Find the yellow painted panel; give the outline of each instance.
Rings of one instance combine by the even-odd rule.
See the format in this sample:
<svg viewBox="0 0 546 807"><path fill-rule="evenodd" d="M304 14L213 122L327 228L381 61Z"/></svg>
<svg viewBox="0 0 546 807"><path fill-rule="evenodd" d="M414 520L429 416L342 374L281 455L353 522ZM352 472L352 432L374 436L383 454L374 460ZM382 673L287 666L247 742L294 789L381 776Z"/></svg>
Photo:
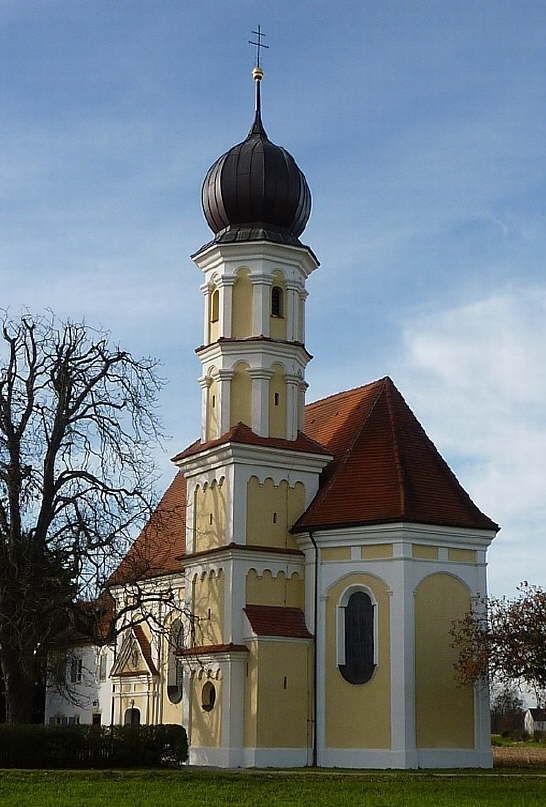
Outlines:
<svg viewBox="0 0 546 807"><path fill-rule="evenodd" d="M376 545L363 546L361 549L361 558L366 560L388 558L393 557L393 548L392 544L374 544Z"/></svg>
<svg viewBox="0 0 546 807"><path fill-rule="evenodd" d="M269 433L270 437L275 437L286 438L286 422L287 418L286 401L287 396L286 385L283 368L279 365L273 365L274 374L270 381L269 404Z"/></svg>
<svg viewBox="0 0 546 807"><path fill-rule="evenodd" d="M194 495L194 535L196 552L205 551L225 543L225 533L227 513L227 484L225 480L220 484L214 482L210 485L197 488Z"/></svg>
<svg viewBox="0 0 546 807"><path fill-rule="evenodd" d="M327 547L321 549L321 559L325 561L346 560L350 560L351 556L351 547Z"/></svg>
<svg viewBox="0 0 546 807"><path fill-rule="evenodd" d="M326 605L326 746L336 748L389 748L391 743L390 732L390 601L386 585L375 576L355 573L345 577L329 590ZM370 681L360 685L352 685L344 679L338 669L336 642L338 602L346 588L352 585L363 585L372 591L377 602L378 612L378 665Z"/></svg>
<svg viewBox="0 0 546 807"><path fill-rule="evenodd" d="M310 643L303 640L299 642L259 641L256 746L269 748L274 747L300 748L309 746L311 742L310 723L312 704L312 649Z"/></svg>
<svg viewBox="0 0 546 807"><path fill-rule="evenodd" d="M232 337L238 339L248 337L252 335L252 307L253 291L251 282L249 276L248 270L240 270L233 288L232 309Z"/></svg>
<svg viewBox="0 0 546 807"><path fill-rule="evenodd" d="M297 548L294 536L288 530L305 510L305 489L302 483L298 482L291 488L285 479L276 487L271 478L266 479L262 485L256 477L251 477L247 486L247 525L246 544L251 545L257 545L282 548Z"/></svg>
<svg viewBox="0 0 546 807"><path fill-rule="evenodd" d="M230 425L233 426L240 422L252 427L252 382L246 368L237 368L231 381L230 390Z"/></svg>
<svg viewBox="0 0 546 807"><path fill-rule="evenodd" d="M295 574L288 578L282 571L274 578L269 570L265 570L262 576L258 576L255 570L251 569L248 573L246 579L246 602L250 604L293 607L304 609L305 597L305 586L303 577Z"/></svg>
<svg viewBox="0 0 546 807"><path fill-rule="evenodd" d="M224 577L221 571L217 575L213 572L203 578L197 577L193 580L192 603L192 613L195 618L194 625L196 645L212 645L224 643Z"/></svg>
<svg viewBox="0 0 546 807"><path fill-rule="evenodd" d="M412 554L413 558L417 559L438 560L438 547L428 545L412 544Z"/></svg>
<svg viewBox="0 0 546 807"><path fill-rule="evenodd" d="M457 656L457 650L453 648L449 631L453 620L461 617L469 610L471 602L469 592L463 583L450 575L443 573L436 573L424 579L416 590L415 605L416 703L416 738L418 748L472 748L474 744L474 711L473 688L469 686L461 686L455 677L454 666Z"/></svg>
<svg viewBox="0 0 546 807"><path fill-rule="evenodd" d="M197 674L193 680L191 699L192 703L191 744L197 747L218 747L221 743L222 705L221 691L222 681L216 679L211 682L216 690L216 698L214 707L210 712L202 709L202 689L207 680L206 678L199 680Z"/></svg>
<svg viewBox="0 0 546 807"><path fill-rule="evenodd" d="M474 550L453 548L449 548L448 553L449 561L453 561L467 563L476 563L476 551Z"/></svg>
<svg viewBox="0 0 546 807"><path fill-rule="evenodd" d="M282 317L270 316L270 334L273 339L286 339L286 318Z"/></svg>
<svg viewBox="0 0 546 807"><path fill-rule="evenodd" d="M207 390L207 409L206 436L208 441L219 437L219 413L220 409L219 402L218 384L217 379L213 378Z"/></svg>

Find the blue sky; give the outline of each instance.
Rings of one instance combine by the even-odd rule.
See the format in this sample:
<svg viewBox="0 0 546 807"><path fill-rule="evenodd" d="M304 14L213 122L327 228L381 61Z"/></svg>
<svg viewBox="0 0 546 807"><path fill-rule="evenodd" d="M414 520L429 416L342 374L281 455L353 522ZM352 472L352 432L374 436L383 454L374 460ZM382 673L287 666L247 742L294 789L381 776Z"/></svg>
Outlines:
<svg viewBox="0 0 546 807"><path fill-rule="evenodd" d="M168 0L0 0L0 223L0 305L13 311L51 309L107 328L127 349L159 357L167 384L160 403L169 440L158 458L168 480L170 456L194 439L199 430L199 365L192 351L201 339L200 275L187 256L210 238L198 201L202 177L215 158L246 134L252 115L250 30L260 21L271 49L264 53L263 119L270 138L290 149L307 176L313 195L313 215L304 236L323 264L309 284L307 345L316 358L309 367L310 400L390 374L475 501L504 527L490 555L490 583L494 592L511 592L519 581L546 582L546 282L544 273L546 250L546 5L542 2L415 2L285 2L172 2Z"/></svg>

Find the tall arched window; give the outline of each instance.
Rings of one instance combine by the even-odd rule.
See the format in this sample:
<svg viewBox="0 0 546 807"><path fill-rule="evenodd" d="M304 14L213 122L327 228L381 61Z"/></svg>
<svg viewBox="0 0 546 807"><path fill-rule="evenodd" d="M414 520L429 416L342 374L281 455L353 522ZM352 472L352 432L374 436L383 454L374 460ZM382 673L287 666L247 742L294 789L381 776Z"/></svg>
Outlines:
<svg viewBox="0 0 546 807"><path fill-rule="evenodd" d="M358 589L350 592L347 598L343 598L340 608L340 618L338 624L338 629L341 634L338 638L338 663L339 669L344 679L353 684L363 684L370 680L375 669L375 606L370 596L365 591Z"/></svg>
<svg viewBox="0 0 546 807"><path fill-rule="evenodd" d="M271 293L271 315L278 317L283 317L283 289L279 286L273 286Z"/></svg>
<svg viewBox="0 0 546 807"><path fill-rule="evenodd" d="M177 619L172 624L169 636L168 674L167 685L167 695L172 704L176 704L181 701L183 693L183 674L182 661L176 653L184 647L184 639L183 628L181 620Z"/></svg>
<svg viewBox="0 0 546 807"><path fill-rule="evenodd" d="M217 322L219 319L219 290L217 289L212 292L210 307L210 322Z"/></svg>

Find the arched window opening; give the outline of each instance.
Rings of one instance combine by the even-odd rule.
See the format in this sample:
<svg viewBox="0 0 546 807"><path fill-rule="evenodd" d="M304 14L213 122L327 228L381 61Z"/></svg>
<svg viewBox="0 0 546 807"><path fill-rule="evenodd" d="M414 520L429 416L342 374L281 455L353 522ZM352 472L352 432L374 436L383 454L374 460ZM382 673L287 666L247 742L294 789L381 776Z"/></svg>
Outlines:
<svg viewBox="0 0 546 807"><path fill-rule="evenodd" d="M106 681L107 677L107 663L108 659L106 651L103 651L99 658L99 681L102 682Z"/></svg>
<svg viewBox="0 0 546 807"><path fill-rule="evenodd" d="M184 637L183 628L181 620L177 619L172 624L169 636L168 678L167 683L167 694L171 703L177 704L181 701L183 693L183 673L182 660L177 653L184 648Z"/></svg>
<svg viewBox="0 0 546 807"><path fill-rule="evenodd" d="M217 322L219 319L219 291L217 288L212 294L211 298L210 319L211 322Z"/></svg>
<svg viewBox="0 0 546 807"><path fill-rule="evenodd" d="M216 691L214 685L208 680L204 685L202 691L202 707L204 711L211 711L214 707L216 699Z"/></svg>
<svg viewBox="0 0 546 807"><path fill-rule="evenodd" d="M344 679L353 684L363 684L370 680L375 669L374 627L375 607L369 595L365 591L357 590L350 595L345 606L341 606L343 620L341 620L340 629L342 633L342 649L339 669Z"/></svg>
<svg viewBox="0 0 546 807"><path fill-rule="evenodd" d="M136 727L140 725L140 709L132 707L125 711L124 720L124 726Z"/></svg>
<svg viewBox="0 0 546 807"><path fill-rule="evenodd" d="M283 317L283 289L278 286L273 286L271 294L271 312L272 316L279 317Z"/></svg>

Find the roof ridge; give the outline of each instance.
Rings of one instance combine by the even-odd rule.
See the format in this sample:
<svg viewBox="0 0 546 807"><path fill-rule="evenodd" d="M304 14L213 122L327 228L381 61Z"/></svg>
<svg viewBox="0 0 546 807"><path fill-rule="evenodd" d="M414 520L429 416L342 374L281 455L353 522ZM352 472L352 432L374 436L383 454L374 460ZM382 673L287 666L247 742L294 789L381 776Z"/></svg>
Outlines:
<svg viewBox="0 0 546 807"><path fill-rule="evenodd" d="M339 397L346 394L355 392L366 389L380 383L388 381L392 381L388 375L383 377L367 383L367 384L362 385L337 392L311 402L305 405L305 409L309 409L309 408L333 398Z"/></svg>
<svg viewBox="0 0 546 807"><path fill-rule="evenodd" d="M404 473L403 473L400 448L398 441L398 434L395 426L391 395L392 388L396 386L389 377L390 383L385 383L387 407L392 436L396 470L398 479L401 514L404 518L406 514L406 497Z"/></svg>
<svg viewBox="0 0 546 807"><path fill-rule="evenodd" d="M345 450L341 458L335 461L335 469L331 476L323 485L319 485L319 491L307 509L300 518L306 515L310 510L323 501L332 486L340 471L347 463L353 449L361 435L363 430L368 422L385 388L385 383L389 376L372 383L378 384L382 382L375 398L366 416L363 420L359 428L356 429L354 437L350 444Z"/></svg>

